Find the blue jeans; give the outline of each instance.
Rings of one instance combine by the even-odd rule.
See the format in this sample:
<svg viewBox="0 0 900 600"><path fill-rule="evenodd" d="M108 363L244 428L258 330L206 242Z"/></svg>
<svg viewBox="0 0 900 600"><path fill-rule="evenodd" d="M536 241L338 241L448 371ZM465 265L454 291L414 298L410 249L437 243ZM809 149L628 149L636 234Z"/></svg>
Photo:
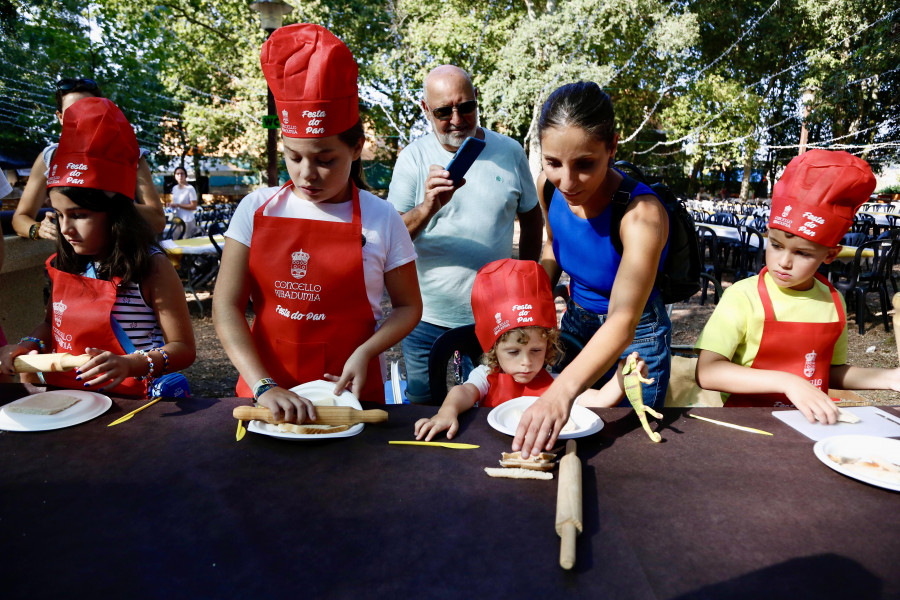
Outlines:
<svg viewBox="0 0 900 600"><path fill-rule="evenodd" d="M663 407L671 371L671 323L662 300L658 296L644 312L636 329L634 339L622 355L620 360L636 350L647 365L650 378L655 378L654 384L642 384L643 397L645 405L653 407ZM569 300L561 322L561 329L574 335L587 343L594 334L606 320L607 315L594 313L583 308ZM603 375L593 387L598 388L615 376L618 365L618 361ZM626 398L620 405L630 406Z"/></svg>
<svg viewBox="0 0 900 600"><path fill-rule="evenodd" d="M421 320L416 327L402 341L402 350L405 364L407 381L406 396L410 403L417 404L432 404L432 400L429 382L428 361L432 347L436 339L451 328L435 325ZM474 367L469 357L462 354L459 377L457 383L464 383Z"/></svg>

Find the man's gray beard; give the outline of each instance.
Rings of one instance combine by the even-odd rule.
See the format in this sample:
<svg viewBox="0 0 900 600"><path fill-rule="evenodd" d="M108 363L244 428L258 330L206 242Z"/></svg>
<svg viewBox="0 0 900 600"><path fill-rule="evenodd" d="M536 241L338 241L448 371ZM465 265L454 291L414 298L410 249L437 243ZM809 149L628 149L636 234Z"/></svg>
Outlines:
<svg viewBox="0 0 900 600"><path fill-rule="evenodd" d="M439 133L434 129L436 137L442 145L449 146L458 149L462 144L466 138L475 136L478 127L477 122L470 130L464 131L455 131L448 133Z"/></svg>

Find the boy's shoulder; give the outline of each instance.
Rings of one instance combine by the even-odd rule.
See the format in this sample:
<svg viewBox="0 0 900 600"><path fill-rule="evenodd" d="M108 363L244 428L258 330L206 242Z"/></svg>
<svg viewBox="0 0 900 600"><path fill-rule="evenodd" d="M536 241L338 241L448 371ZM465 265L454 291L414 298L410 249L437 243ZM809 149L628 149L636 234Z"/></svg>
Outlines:
<svg viewBox="0 0 900 600"><path fill-rule="evenodd" d="M760 275L755 275L738 281L733 284L724 290L723 296L721 300L724 302L733 301L740 297L748 297L752 298L758 296L757 288Z"/></svg>

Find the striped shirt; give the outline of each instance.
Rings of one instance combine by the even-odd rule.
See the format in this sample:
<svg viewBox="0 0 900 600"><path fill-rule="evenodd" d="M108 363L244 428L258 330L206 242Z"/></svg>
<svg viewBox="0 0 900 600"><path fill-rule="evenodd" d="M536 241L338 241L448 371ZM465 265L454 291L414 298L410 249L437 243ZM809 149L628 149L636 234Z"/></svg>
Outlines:
<svg viewBox="0 0 900 600"><path fill-rule="evenodd" d="M139 285L133 282L118 285L116 301L112 310L112 317L116 319L137 350L147 350L157 347L162 346L164 342L161 328L154 312L143 297Z"/></svg>
<svg viewBox="0 0 900 600"><path fill-rule="evenodd" d="M111 320L115 319L124 331L136 350L147 350L164 345L164 340L161 327L153 310L147 303L142 294L139 283L131 282L120 284L117 288L117 296L111 314ZM90 263L83 276L96 278L96 269L94 263ZM151 255L159 254L160 250L155 248L151 250ZM129 348L123 348L127 353Z"/></svg>

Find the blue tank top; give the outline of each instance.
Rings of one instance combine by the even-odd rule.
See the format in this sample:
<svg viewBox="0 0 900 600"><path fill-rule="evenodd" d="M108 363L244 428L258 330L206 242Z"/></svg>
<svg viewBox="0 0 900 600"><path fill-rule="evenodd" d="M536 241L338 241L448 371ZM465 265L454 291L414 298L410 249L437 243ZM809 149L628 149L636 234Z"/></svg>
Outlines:
<svg viewBox="0 0 900 600"><path fill-rule="evenodd" d="M607 314L609 305L609 299L622 256L615 249L610 236L610 227L612 216L612 201L600 215L590 219L583 219L573 214L564 197L555 189L549 209L548 218L553 234L553 250L558 264L570 277L570 296L579 306L598 314ZM637 185L630 195L630 200L641 195L657 195L646 185L637 181ZM661 267L668 251L668 239L659 260ZM655 286L648 300L649 305L659 294Z"/></svg>

